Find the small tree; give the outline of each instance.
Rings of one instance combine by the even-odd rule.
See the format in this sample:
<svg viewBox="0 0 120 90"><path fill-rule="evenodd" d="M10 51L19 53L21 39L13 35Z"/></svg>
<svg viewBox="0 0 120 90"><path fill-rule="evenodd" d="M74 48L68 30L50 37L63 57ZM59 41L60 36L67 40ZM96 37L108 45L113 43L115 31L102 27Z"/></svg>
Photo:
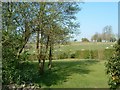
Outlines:
<svg viewBox="0 0 120 90"><path fill-rule="evenodd" d="M78 41L76 40L78 39L74 39L74 42Z"/></svg>
<svg viewBox="0 0 120 90"><path fill-rule="evenodd" d="M111 89L115 89L120 88L120 38L117 43L114 47L115 49L115 53L113 55L108 61L106 65L107 69L107 73L109 76L109 84Z"/></svg>
<svg viewBox="0 0 120 90"><path fill-rule="evenodd" d="M86 38L82 38L82 40L81 38L82 42L88 42L90 41Z"/></svg>

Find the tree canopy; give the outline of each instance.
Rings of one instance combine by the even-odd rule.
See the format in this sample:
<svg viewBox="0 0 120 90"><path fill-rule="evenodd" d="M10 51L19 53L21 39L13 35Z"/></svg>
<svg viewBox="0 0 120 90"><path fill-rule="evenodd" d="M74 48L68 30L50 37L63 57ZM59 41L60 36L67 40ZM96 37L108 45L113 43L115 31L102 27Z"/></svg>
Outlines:
<svg viewBox="0 0 120 90"><path fill-rule="evenodd" d="M49 2L3 2L2 5L2 23L3 27L2 30L3 32L2 37L2 41L3 49L2 47L3 53L3 82L4 84L16 82L22 82L19 75L18 67L20 62L24 60L27 60L27 56L23 59L24 55L23 57L24 54L27 55L25 51L23 50L30 39L32 37L34 37L36 43L36 47L37 53L36 51L38 61L39 63L39 73L42 74L43 74L45 61L48 57L49 61L48 68L51 69L53 52L54 46L57 43L61 43L68 38L70 34L72 34L79 28L79 24L76 22L76 18L75 14L80 11L80 9L78 3L74 2L68 3L70 2L57 2L53 3ZM19 80L15 81L18 77Z"/></svg>

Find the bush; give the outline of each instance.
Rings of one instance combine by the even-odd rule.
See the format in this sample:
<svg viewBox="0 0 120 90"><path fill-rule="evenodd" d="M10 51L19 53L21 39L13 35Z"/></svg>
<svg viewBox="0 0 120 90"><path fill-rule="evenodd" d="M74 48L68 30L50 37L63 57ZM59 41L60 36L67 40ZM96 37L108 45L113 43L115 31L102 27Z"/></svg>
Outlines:
<svg viewBox="0 0 120 90"><path fill-rule="evenodd" d="M24 61L28 60L30 55L28 52L29 51L24 51L20 56L21 60Z"/></svg>
<svg viewBox="0 0 120 90"><path fill-rule="evenodd" d="M4 46L3 45L2 52L2 58L3 56L2 61L2 84L5 85L17 83L15 84L21 84L24 80L26 83L27 79L29 82L32 77L30 78L29 78L31 75L29 77L25 77L31 72L26 70L28 69L24 68L26 67L25 63L24 65L20 63L22 62L26 62L24 61L28 60L29 54L30 53L26 52L22 53L20 57L18 59L17 56L15 52L17 51L13 51L16 49L12 48L8 48Z"/></svg>
<svg viewBox="0 0 120 90"><path fill-rule="evenodd" d="M90 53L90 59L98 59L98 50L91 50Z"/></svg>
<svg viewBox="0 0 120 90"><path fill-rule="evenodd" d="M70 58L76 58L75 55L75 53L72 53L70 56Z"/></svg>
<svg viewBox="0 0 120 90"><path fill-rule="evenodd" d="M104 50L98 50L98 55L97 59L101 60L105 60L105 57Z"/></svg>
<svg viewBox="0 0 120 90"><path fill-rule="evenodd" d="M30 54L28 60L35 61L33 60L37 60L37 54Z"/></svg>
<svg viewBox="0 0 120 90"><path fill-rule="evenodd" d="M110 57L108 60L107 64L106 62L107 73L109 76L109 83L107 84L109 84L111 89L115 89L120 88L120 40L119 38L118 42L119 43L114 46L115 50L114 54L111 56Z"/></svg>
<svg viewBox="0 0 120 90"><path fill-rule="evenodd" d="M114 51L114 49L106 49L104 50L78 50L74 52L57 52L57 54L55 53L53 57L55 58L53 59L63 59L72 58L85 59L95 59L104 60L108 59L108 57L112 55Z"/></svg>
<svg viewBox="0 0 120 90"><path fill-rule="evenodd" d="M89 50L77 50L75 53L75 57L81 59L89 59L90 55Z"/></svg>
<svg viewBox="0 0 120 90"><path fill-rule="evenodd" d="M105 49L104 51L104 55L105 57L104 58L105 60L109 58L109 57L113 55L114 49Z"/></svg>
<svg viewBox="0 0 120 90"><path fill-rule="evenodd" d="M68 55L70 55L65 52L61 53L60 52L59 59L64 59L68 58Z"/></svg>
<svg viewBox="0 0 120 90"><path fill-rule="evenodd" d="M13 52L12 50L5 48L4 49L2 53L3 57L2 64L2 81L3 79L2 83L4 84L8 84L13 83L15 78L15 74L17 73L16 68L17 65L20 60L16 58L16 56Z"/></svg>

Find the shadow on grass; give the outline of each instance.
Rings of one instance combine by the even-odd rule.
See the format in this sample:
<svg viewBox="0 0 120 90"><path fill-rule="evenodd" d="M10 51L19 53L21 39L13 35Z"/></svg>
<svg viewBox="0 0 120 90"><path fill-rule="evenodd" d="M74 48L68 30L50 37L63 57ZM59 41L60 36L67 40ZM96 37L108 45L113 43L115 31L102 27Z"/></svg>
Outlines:
<svg viewBox="0 0 120 90"><path fill-rule="evenodd" d="M83 74L90 74L88 73L92 71L89 68L90 65L95 64L99 61L92 60L88 60L76 61L71 60L73 61L65 61L53 62L53 67L51 71L50 69L50 71L46 69L44 75L40 76L38 73L38 64L37 62L31 63L26 64L28 65L21 65L22 67L22 69L26 76L26 78L28 78L32 83L36 83L42 85L40 86L44 85L48 87L52 85L54 85L65 82L67 81L68 77L69 76L74 73L77 73L82 75ZM47 68L47 64L46 62L46 67L44 68ZM32 79L29 79L30 78Z"/></svg>

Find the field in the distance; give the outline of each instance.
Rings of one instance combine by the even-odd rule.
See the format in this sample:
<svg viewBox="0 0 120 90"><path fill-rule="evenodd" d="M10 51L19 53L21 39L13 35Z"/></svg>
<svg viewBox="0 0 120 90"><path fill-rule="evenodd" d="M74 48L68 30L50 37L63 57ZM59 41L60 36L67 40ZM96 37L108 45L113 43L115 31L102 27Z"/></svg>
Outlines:
<svg viewBox="0 0 120 90"><path fill-rule="evenodd" d="M103 42L96 42L98 43L92 42L85 43L79 42L73 42L68 45L60 45L55 47L55 50L68 51L68 50L73 51L84 49L85 50L100 50L108 48L110 49L114 47L112 46L116 43L110 42L105 42L107 43Z"/></svg>
<svg viewBox="0 0 120 90"><path fill-rule="evenodd" d="M58 52L63 51L64 52L69 51L73 52L71 51L75 52L77 50L84 50L82 49L87 50L102 50L107 48L110 49L114 47L112 46L116 43L112 42L100 42L94 43L96 42L89 42L91 43L87 42L89 43L75 42L71 42L70 44L64 45L55 45L54 49L55 53L57 50ZM36 44L35 43L29 44L30 45L34 48L30 48L29 52L32 53L36 53L33 51L36 51L35 47L36 49Z"/></svg>

